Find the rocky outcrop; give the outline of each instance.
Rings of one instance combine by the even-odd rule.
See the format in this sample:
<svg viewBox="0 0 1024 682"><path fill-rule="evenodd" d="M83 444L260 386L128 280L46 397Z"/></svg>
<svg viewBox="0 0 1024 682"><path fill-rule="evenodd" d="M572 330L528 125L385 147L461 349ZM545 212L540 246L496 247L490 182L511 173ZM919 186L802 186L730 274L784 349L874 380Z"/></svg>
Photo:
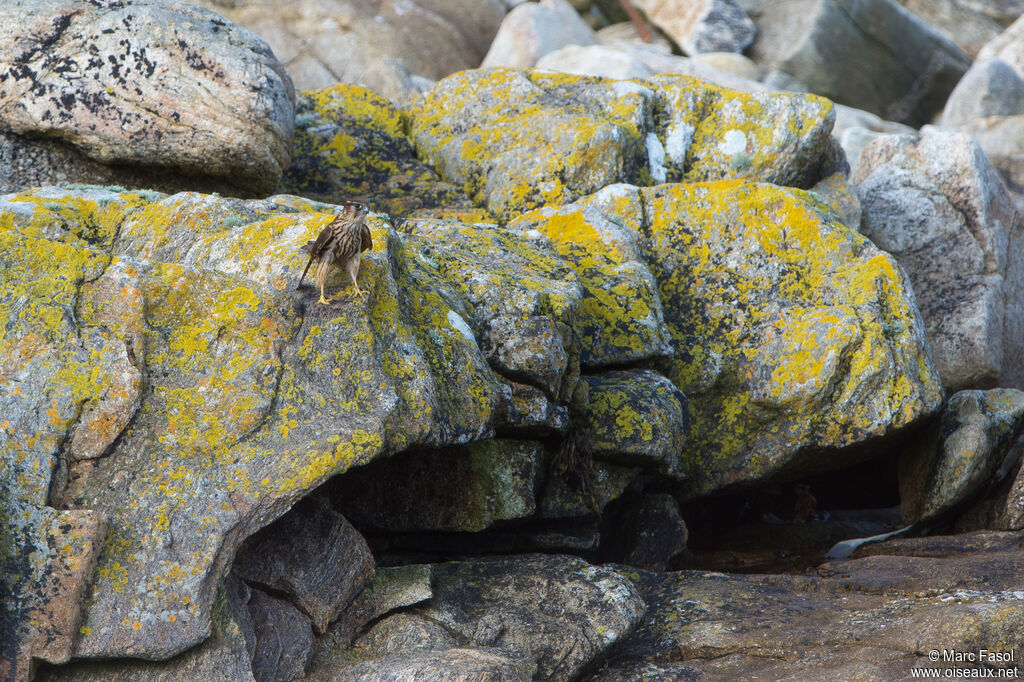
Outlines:
<svg viewBox="0 0 1024 682"><path fill-rule="evenodd" d="M751 15L759 31L750 51L755 61L771 71L765 79L767 85L780 89L805 90L829 97L837 102L872 112L887 119L917 126L930 121L941 109L946 98L970 64L970 58L950 40L891 0L789 0L782 2L764 3Z"/></svg>
<svg viewBox="0 0 1024 682"><path fill-rule="evenodd" d="M916 583L926 563L908 561L895 586L885 581L891 558L827 563L819 577L761 578L598 568L575 556L478 556L543 551L668 570L689 559L687 543L708 533L694 508L747 494L758 517L796 526L814 521L815 499L800 479L895 451L914 427L929 429L943 397L914 296L896 261L857 232L859 205L830 130L835 114L830 103L814 96L735 92L674 75L620 82L502 69L450 76L408 111L356 85L304 93L296 164L286 177L290 194L259 200L79 187L41 189L0 198L5 327L0 343L2 366L4 519L19 542L2 545L6 589L21 609L3 617L4 656L27 675L37 657L47 678L153 677L371 679L379 674L558 679L636 672L637 666L735 671L778 664L803 649L816 651L838 670L858 660L904 666L913 652L902 644L915 623L937 632L939 619L975 618L997 640L1016 626L1012 616L993 625L980 605L1017 599L1004 576L1018 569L1011 555L979 558L996 580L959 612L914 599L933 585L983 590L953 561ZM359 279L367 300L317 304L310 288L295 289L307 256L298 248L319 232L341 199L356 195L369 201L373 248L364 254ZM751 621L771 636L772 662L723 622L746 599L766 609ZM909 598L913 611L892 641L854 620L858 609L889 616ZM787 644L794 603L821 607ZM90 521L64 550L53 527L77 518ZM59 611L39 586L60 581ZM349 286L342 272L330 273L329 295ZM972 481L952 511L975 502ZM990 644L953 633L953 645ZM864 640L873 650L828 648ZM749 491L770 484L779 499ZM150 659L117 666L111 658Z"/></svg>
<svg viewBox="0 0 1024 682"><path fill-rule="evenodd" d="M631 232L657 285L666 327L672 336L673 355L668 376L686 396L694 412L693 426L677 466L694 494L771 477L783 472L838 465L833 456L819 458L823 448L845 448L865 439L891 433L938 409L942 393L925 345L924 330L906 280L893 259L859 235L841 226L827 207L800 191L734 181L640 187L613 186L558 212L548 229L574 229L594 210ZM856 457L856 450L846 449L841 457Z"/></svg>
<svg viewBox="0 0 1024 682"><path fill-rule="evenodd" d="M862 231L874 242L894 255L910 276L926 327L929 343L944 386L951 392L968 388L1017 387L1024 385L1024 367L1021 363L1024 335L1024 267L1017 255L1024 244L1024 226L1008 192L978 145L966 135L925 128L919 137L885 136L872 141L862 154L854 175L862 205Z"/></svg>
<svg viewBox="0 0 1024 682"><path fill-rule="evenodd" d="M911 523L934 518L977 496L1003 479L1018 466L1021 451L1015 442L1024 430L1024 392L1012 389L996 389L989 391L963 391L952 396L944 410L936 437L920 441L903 454L900 465L901 508L904 521Z"/></svg>
<svg viewBox="0 0 1024 682"><path fill-rule="evenodd" d="M638 0L637 5L653 23L665 32L688 55L710 52L742 52L754 39L756 28L737 0L702 0L684 4L655 0Z"/></svg>
<svg viewBox="0 0 1024 682"><path fill-rule="evenodd" d="M821 565L817 575L729 575L713 572L631 573L651 607L641 626L617 650L616 659L594 678L603 681L634 680L646 675L669 679L689 679L704 676L734 679L806 677L808 661L813 661L815 677L834 679L901 679L913 668L939 670L957 668L966 676L977 662L988 668L1013 668L1010 652L1021 646L1022 609L1017 573L1021 568L1018 533L1008 534L980 549L970 536L887 543L871 547L872 556ZM927 656L932 651L977 652L982 649L997 655L983 661L937 662ZM738 618L744 627L733 627Z"/></svg>
<svg viewBox="0 0 1024 682"><path fill-rule="evenodd" d="M429 88L435 80L456 71L479 66L507 10L501 0L410 0L368 3L357 0L284 0L271 2L240 0L200 0L194 4L203 5L263 37L287 69L298 88L303 90L330 87L339 83L360 83L397 102L406 102Z"/></svg>
<svg viewBox="0 0 1024 682"><path fill-rule="evenodd" d="M574 680L583 666L627 636L639 622L645 607L632 582L614 570L591 566L573 557L535 555L516 558L447 563L433 566L433 598L423 605L380 622L355 646L359 654L347 660L326 653L312 663L311 679L370 679L371 670L380 677L414 669L425 675L471 679L486 672L501 679ZM538 608L539 604L558 605L551 609Z"/></svg>
<svg viewBox="0 0 1024 682"><path fill-rule="evenodd" d="M105 8L83 0L48 0L34 3L17 0L0 7L0 127L4 131L3 154L13 161L26 157L34 161L27 170L21 162L0 170L0 188L6 190L57 181L88 182L111 177L135 179L135 185L151 186L176 175L169 185L179 188L190 184L180 176L211 179L217 187L230 186L241 195L267 194L274 190L291 157L295 95L289 78L264 41L207 10L159 0L127 0ZM115 170L89 173L98 164ZM42 170L38 161L53 163L52 169ZM158 170L146 183L146 168ZM70 157L71 168L60 167Z"/></svg>
<svg viewBox="0 0 1024 682"><path fill-rule="evenodd" d="M365 305L307 306L304 292L292 293L306 258L298 249L330 216L291 196L253 203L188 193L171 197L100 190L51 190L5 198L3 205L8 317L18 321L4 337L10 433L20 435L5 452L4 465L12 507L27 511L5 521L44 537L51 518L107 510L107 539L95 538L91 557L100 554L82 627L71 632L78 657L142 656L166 658L209 637L213 595L239 543L335 473L389 451L456 443L492 435L498 419L507 421L506 391L477 340L487 338L496 363L555 398L572 387L573 351L562 345L580 296L571 270L498 232L479 232L487 247L474 260L448 264L421 251L430 241L411 233L402 238L378 217L371 220L377 251L366 254L361 275L373 298ZM36 594L39 583L58 570L62 555L55 546L53 558L23 568L15 563L15 593ZM444 271L499 277L504 259L508 286L470 292L462 276L444 286ZM554 334L517 341L508 336L517 326L498 322L522 305L528 330L549 328ZM123 408L139 402L129 429L101 431L102 443L91 424L123 424ZM125 357L143 376L145 391L131 398L139 377L122 369ZM33 479L16 476L26 461L35 461ZM14 391L21 375L36 383L32 390ZM68 451L70 442L85 446L86 459ZM28 609L14 616L14 624L30 622ZM544 285L545 262L557 276ZM88 547L79 568L88 576ZM47 499L68 511L48 510ZM538 278L523 277L526 263ZM68 438L92 430L91 439ZM462 237L466 257L473 244Z"/></svg>
<svg viewBox="0 0 1024 682"><path fill-rule="evenodd" d="M542 0L538 3L523 3L512 9L504 19L489 49L480 66L484 68L497 67L532 68L543 55L568 45L591 45L597 42L593 31L580 17L572 6L564 0Z"/></svg>
<svg viewBox="0 0 1024 682"><path fill-rule="evenodd" d="M717 88L679 77L662 76L639 82L620 82L515 70L464 72L445 79L412 108L412 136L418 152L433 163L443 178L463 188L469 196L502 219L538 206L567 203L615 182L642 184L734 178L757 179L784 185L808 186L833 170L828 164L829 135L834 115L830 103L812 96L744 94ZM769 133L764 132L765 121L774 121Z"/></svg>

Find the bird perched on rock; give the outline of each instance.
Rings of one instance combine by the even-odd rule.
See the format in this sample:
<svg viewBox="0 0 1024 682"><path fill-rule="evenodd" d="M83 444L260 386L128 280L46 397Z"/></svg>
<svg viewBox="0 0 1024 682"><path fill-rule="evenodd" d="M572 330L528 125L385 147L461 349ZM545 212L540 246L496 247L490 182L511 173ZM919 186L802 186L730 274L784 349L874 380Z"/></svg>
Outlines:
<svg viewBox="0 0 1024 682"><path fill-rule="evenodd" d="M350 200L345 202L341 212L327 225L323 229L317 239L302 248L309 250L310 256L297 288L301 287L302 282L314 259L318 259L316 277L320 290L319 303L326 304L330 301L324 295L324 286L330 266L336 261L343 263L352 280L354 292L353 298L362 298L368 294L358 287L357 278L361 260L361 252L372 247L371 233L364 222L368 209L366 205L358 201Z"/></svg>

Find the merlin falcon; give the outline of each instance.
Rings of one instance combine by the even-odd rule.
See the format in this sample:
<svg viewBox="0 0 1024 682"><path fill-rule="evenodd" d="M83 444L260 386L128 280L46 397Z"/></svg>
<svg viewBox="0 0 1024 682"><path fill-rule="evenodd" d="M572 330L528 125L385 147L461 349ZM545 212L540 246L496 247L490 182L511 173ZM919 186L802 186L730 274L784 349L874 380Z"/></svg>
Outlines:
<svg viewBox="0 0 1024 682"><path fill-rule="evenodd" d="M361 260L361 253L372 247L372 240L370 231L364 220L369 211L366 205L359 201L349 200L344 203L342 210L321 232L317 239L304 247L311 255L297 287L301 287L303 279L313 263L314 259L318 260L316 278L320 291L319 303L326 304L331 300L324 296L324 286L330 266L336 261L341 262L351 277L354 291L351 298L363 298L368 293L358 287L357 278Z"/></svg>

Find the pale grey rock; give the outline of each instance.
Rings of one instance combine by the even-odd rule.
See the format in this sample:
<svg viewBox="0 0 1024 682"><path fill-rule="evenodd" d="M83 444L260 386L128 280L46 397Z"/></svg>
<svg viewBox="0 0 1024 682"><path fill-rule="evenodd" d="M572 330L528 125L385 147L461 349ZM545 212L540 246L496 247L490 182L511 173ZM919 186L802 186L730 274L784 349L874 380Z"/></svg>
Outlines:
<svg viewBox="0 0 1024 682"><path fill-rule="evenodd" d="M691 56L705 52L727 52L740 53L751 44L757 31L754 24L736 0L696 0L692 2L681 3L668 0L636 0L636 4L650 20L669 36L687 54Z"/></svg>
<svg viewBox="0 0 1024 682"><path fill-rule="evenodd" d="M1018 15L1017 19L1004 31L983 47L979 52L976 59L978 63L993 59L1000 59L1014 68L1024 78L1024 32L1024 15Z"/></svg>
<svg viewBox="0 0 1024 682"><path fill-rule="evenodd" d="M1020 448L1010 448L1024 424L1024 392L1012 389L995 389L988 391L962 391L952 396L944 410L938 432L934 437L922 440L902 455L900 465L900 495L903 518L908 523L932 519L970 500L1016 467L1021 453Z"/></svg>
<svg viewBox="0 0 1024 682"><path fill-rule="evenodd" d="M618 47L624 45L635 45L650 48L666 55L671 55L673 51L672 42L659 32L652 32L649 42L643 40L635 24L630 21L622 21L617 23L613 23L596 30L596 37L599 43L612 47Z"/></svg>
<svg viewBox="0 0 1024 682"><path fill-rule="evenodd" d="M832 133L843 149L851 169L855 169L864 148L875 138L887 134L915 134L916 130L906 125L891 121L887 121L872 113L843 105L837 104L835 108L836 112L836 118Z"/></svg>
<svg viewBox="0 0 1024 682"><path fill-rule="evenodd" d="M489 50L481 63L481 67L503 67L532 68L541 57L557 49L570 45L591 45L597 43L595 33L580 17L572 6L564 0L542 0L538 3L524 3L511 10L502 22Z"/></svg>
<svg viewBox="0 0 1024 682"><path fill-rule="evenodd" d="M241 0L227 4L214 0L199 0L198 4L204 5L262 36L287 69L299 90L330 87L340 82L361 84L400 103L408 101L429 87L430 82L456 71L478 67L507 11L502 0L386 0L382 2L366 2L362 0Z"/></svg>
<svg viewBox="0 0 1024 682"><path fill-rule="evenodd" d="M969 132L977 125L987 125L977 119L1019 115L1024 116L1024 78L1008 64L1000 59L991 59L974 63L951 93L940 120L940 125Z"/></svg>
<svg viewBox="0 0 1024 682"><path fill-rule="evenodd" d="M104 8L83 0L10 1L0 9L0 127L22 138L57 140L82 152L87 158L105 165L154 167L193 176L214 178L235 186L238 194L251 195L272 192L290 161L294 118L294 94L290 79L263 39L207 10L180 3L155 0L126 0ZM74 180L89 182L89 175Z"/></svg>
<svg viewBox="0 0 1024 682"><path fill-rule="evenodd" d="M536 63L536 68L580 75L617 79L643 78L649 76L653 73L643 62L624 52L608 46L595 44L585 46L569 45L550 52L540 58Z"/></svg>
<svg viewBox="0 0 1024 682"><path fill-rule="evenodd" d="M862 231L879 246L894 255L911 278L927 332L929 345L944 386L950 393L967 388L1012 387L1024 386L1024 306L1018 293L1024 285L1024 269L1015 255L1023 245L1024 228L1009 193L977 143L964 134L925 127L919 137L888 136L875 139L862 154L854 175L863 207Z"/></svg>
<svg viewBox="0 0 1024 682"><path fill-rule="evenodd" d="M984 7L991 3L966 0L896 0L904 7L932 27L957 44L965 53L974 58L984 46L999 35L1007 24L1005 12L1001 12L995 7ZM1014 18L1024 11L1024 4L1017 0L1010 0L1004 3L1010 11L1016 9L1017 13ZM1018 8L1011 8L1014 3Z"/></svg>
<svg viewBox="0 0 1024 682"><path fill-rule="evenodd" d="M700 53L693 57L695 62L736 76L754 82L758 80L760 73L758 66L750 59L742 54L731 52L712 51Z"/></svg>
<svg viewBox="0 0 1024 682"><path fill-rule="evenodd" d="M1020 210L1024 210L1024 101L1024 73L1019 66L1015 69L998 57L978 62L970 69L951 94L941 120L941 126L956 129L969 134L976 139L1011 191Z"/></svg>
<svg viewBox="0 0 1024 682"><path fill-rule="evenodd" d="M916 126L930 122L970 64L970 58L950 40L891 0L784 0L766 4L759 13L754 13L758 32L749 54L762 67L771 71L764 80L768 86L789 89L806 89L844 104L869 111L887 119Z"/></svg>

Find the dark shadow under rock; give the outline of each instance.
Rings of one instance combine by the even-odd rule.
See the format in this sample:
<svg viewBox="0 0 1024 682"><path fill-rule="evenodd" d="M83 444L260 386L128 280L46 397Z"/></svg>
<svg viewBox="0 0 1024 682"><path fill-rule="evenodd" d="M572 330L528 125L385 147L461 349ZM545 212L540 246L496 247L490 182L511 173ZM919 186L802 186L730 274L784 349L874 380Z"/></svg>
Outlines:
<svg viewBox="0 0 1024 682"><path fill-rule="evenodd" d="M602 519L600 555L604 560L627 564L650 570L664 570L673 558L685 550L688 533L685 523L680 515L678 503L670 494L647 494L633 498L625 498L610 505Z"/></svg>

